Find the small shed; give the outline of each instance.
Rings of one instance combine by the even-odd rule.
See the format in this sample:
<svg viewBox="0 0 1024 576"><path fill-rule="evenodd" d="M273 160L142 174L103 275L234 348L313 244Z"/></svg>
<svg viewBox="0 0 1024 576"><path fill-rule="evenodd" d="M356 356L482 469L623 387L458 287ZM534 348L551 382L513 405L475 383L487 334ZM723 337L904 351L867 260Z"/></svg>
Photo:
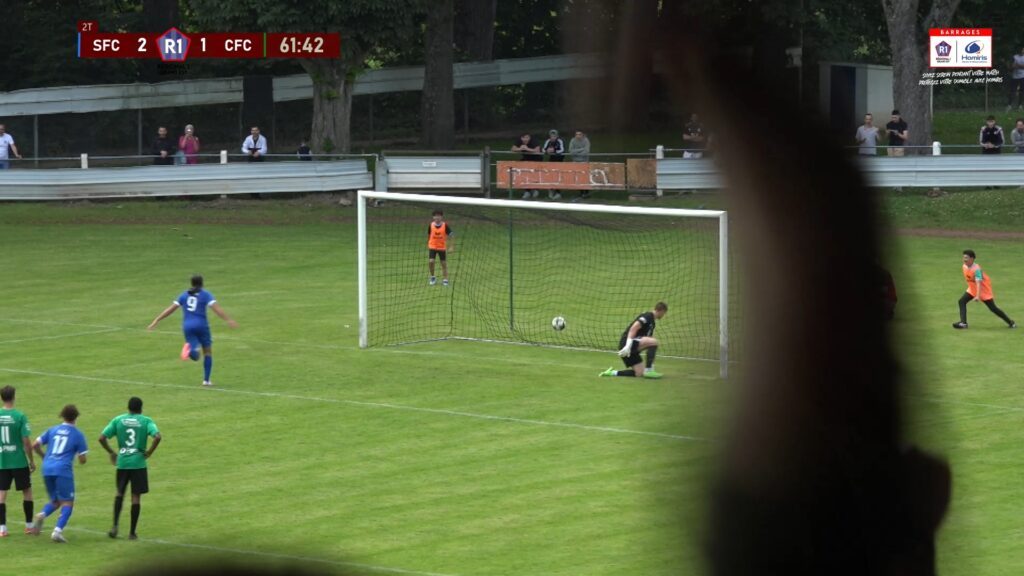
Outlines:
<svg viewBox="0 0 1024 576"><path fill-rule="evenodd" d="M875 125L883 127L888 122L893 106L893 74L891 66L859 63L819 62L819 106L822 114L828 119L830 127L841 134L849 132L851 141L857 126L862 124L864 113L872 113L875 118Z"/></svg>

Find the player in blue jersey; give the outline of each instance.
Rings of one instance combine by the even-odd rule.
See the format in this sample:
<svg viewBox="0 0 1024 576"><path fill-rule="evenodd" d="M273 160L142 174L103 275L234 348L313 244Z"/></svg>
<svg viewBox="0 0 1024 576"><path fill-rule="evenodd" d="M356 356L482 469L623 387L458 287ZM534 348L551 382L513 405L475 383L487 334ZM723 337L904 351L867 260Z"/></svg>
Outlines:
<svg viewBox="0 0 1024 576"><path fill-rule="evenodd" d="M32 532L38 534L41 530L45 519L60 507L60 516L50 538L56 543L66 543L63 532L72 514L75 497L73 466L76 455L80 464L85 464L87 460L87 444L84 436L75 424L79 415L78 409L70 404L64 407L60 415L64 422L49 429L36 439L33 448L43 459L43 475L49 499L42 512L36 514ZM42 449L43 444L47 447L45 454Z"/></svg>
<svg viewBox="0 0 1024 576"><path fill-rule="evenodd" d="M204 357L204 375L203 386L211 386L210 376L212 369L212 340L207 315L207 308L212 310L233 328L237 327L237 323L221 308L212 294L203 289L203 276L194 274L191 279L191 288L182 294L167 308L156 317L147 328L153 330L159 322L170 315L180 307L183 312L183 329L185 341L181 354L182 360L198 361L200 346Z"/></svg>

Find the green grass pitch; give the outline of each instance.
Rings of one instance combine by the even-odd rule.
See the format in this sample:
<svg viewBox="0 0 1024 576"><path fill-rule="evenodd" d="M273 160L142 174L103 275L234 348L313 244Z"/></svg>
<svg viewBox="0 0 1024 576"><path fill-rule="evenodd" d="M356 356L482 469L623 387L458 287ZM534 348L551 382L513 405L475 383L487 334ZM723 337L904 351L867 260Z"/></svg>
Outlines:
<svg viewBox="0 0 1024 576"><path fill-rule="evenodd" d="M55 423L62 404L75 402L93 451L88 465L77 469L78 500L65 547L20 534L20 494L8 497L9 538L0 541L5 564L26 573L96 574L176 560L208 561L219 558L267 563L299 562L338 573L468 575L527 574L699 574L701 511L715 443L724 396L715 363L660 359L661 381L598 379L597 372L619 361L614 354L454 341L360 350L356 346L355 234L351 210L314 202L167 202L88 205L0 205L0 267L4 272L0 317L0 384L13 384L36 433ZM1011 575L1024 563L1019 519L1024 515L1022 445L1021 332L1008 330L984 309L972 304L970 331L952 331L960 292L959 250L971 246L993 279L997 301L1013 318L1024 319L1024 241L1015 238L983 240L901 235L892 244L900 302L895 329L904 367L912 377L907 430L921 444L950 458L954 468L954 502L940 537L940 572L955 575ZM166 437L150 464L152 493L144 497L139 542L108 539L114 472L95 441L101 428L137 394ZM213 318L216 388L201 389L201 365L178 361L180 316L175 315L150 334L144 326L181 291L191 272L205 273L209 288L242 326L235 331ZM44 500L41 476L36 474L37 507Z"/></svg>

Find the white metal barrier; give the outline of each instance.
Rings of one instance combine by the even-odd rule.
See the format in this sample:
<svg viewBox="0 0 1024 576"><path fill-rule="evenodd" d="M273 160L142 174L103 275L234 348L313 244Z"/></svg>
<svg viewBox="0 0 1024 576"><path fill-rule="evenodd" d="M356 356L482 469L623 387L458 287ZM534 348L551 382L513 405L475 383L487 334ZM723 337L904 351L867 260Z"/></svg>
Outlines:
<svg viewBox="0 0 1024 576"><path fill-rule="evenodd" d="M656 168L657 190L681 190L722 188L724 184L712 160L706 159L661 158L657 160Z"/></svg>
<svg viewBox="0 0 1024 576"><path fill-rule="evenodd" d="M858 160L868 186L878 187L935 187L1024 185L1024 154L1015 154L1011 152L998 155L964 155L885 157L863 157Z"/></svg>
<svg viewBox="0 0 1024 576"><path fill-rule="evenodd" d="M386 156L381 159L378 170L383 170L386 178L386 189L429 190L433 189L486 191L486 176L489 172L488 160L485 155L472 156Z"/></svg>
<svg viewBox="0 0 1024 576"><path fill-rule="evenodd" d="M151 166L124 168L89 168L89 155L80 155L81 169L21 170L0 170L0 200L32 200L257 193L296 193L363 189L398 190L477 191L489 196L491 169L488 152L472 156L394 156L380 158L373 173L364 159L321 162L227 163L227 151L220 151L220 163L185 166ZM1024 155L1007 151L999 155L942 155L942 145L937 142L932 145L932 155L914 155L902 157L859 156L850 160L859 164L868 186L876 187L1024 186ZM717 189L726 185L711 159L663 158L664 150L656 152L656 188L659 193L664 190Z"/></svg>
<svg viewBox="0 0 1024 576"><path fill-rule="evenodd" d="M0 170L0 200L51 200L172 196L192 196L249 193L301 193L347 191L369 188L373 183L373 174L369 171L365 160L343 160L331 162L286 162L211 164L184 166L151 166L120 168L29 170ZM82 168L87 168L87 156L82 154Z"/></svg>
<svg viewBox="0 0 1024 576"><path fill-rule="evenodd" d="M1024 185L1024 154L1016 154L1011 147L1006 147L1001 155L941 155L942 143L935 142L932 147L932 155L910 155L902 157L874 156L857 156L854 160L859 165L868 186L877 187L941 187L1018 186ZM662 190L715 189L724 187L724 181L710 159L665 158L657 160L657 189Z"/></svg>

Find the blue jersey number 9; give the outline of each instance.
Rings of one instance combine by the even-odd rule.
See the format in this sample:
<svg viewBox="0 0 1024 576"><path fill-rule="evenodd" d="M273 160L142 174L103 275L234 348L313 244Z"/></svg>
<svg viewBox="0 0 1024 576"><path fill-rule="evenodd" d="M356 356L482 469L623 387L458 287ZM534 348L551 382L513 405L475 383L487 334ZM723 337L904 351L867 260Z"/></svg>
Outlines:
<svg viewBox="0 0 1024 576"><path fill-rule="evenodd" d="M187 307L188 312L195 312L198 304L198 299L194 296L189 296L186 301Z"/></svg>

